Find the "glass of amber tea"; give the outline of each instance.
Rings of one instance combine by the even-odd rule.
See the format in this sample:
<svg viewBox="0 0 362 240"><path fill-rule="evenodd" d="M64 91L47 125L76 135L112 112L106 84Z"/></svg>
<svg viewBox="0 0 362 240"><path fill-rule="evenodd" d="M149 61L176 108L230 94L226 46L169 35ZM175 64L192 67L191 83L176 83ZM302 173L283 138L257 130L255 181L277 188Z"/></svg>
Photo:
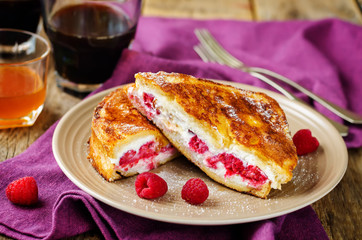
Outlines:
<svg viewBox="0 0 362 240"><path fill-rule="evenodd" d="M46 94L48 63L50 49L50 45L45 39L38 35L30 32L21 30L0 28L0 129L16 127L29 126L33 125L43 108Z"/></svg>

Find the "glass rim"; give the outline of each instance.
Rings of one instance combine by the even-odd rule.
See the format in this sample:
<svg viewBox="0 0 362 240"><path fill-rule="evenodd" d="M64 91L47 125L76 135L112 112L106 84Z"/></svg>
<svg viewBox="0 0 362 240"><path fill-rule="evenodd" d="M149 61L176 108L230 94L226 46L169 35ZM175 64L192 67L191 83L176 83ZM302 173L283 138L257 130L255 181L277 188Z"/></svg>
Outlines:
<svg viewBox="0 0 362 240"><path fill-rule="evenodd" d="M23 65L39 61L47 57L48 57L49 54L51 50L51 47L48 41L43 37L39 35L39 34L24 30L9 28L0 28L0 32L20 33L23 34L32 36L44 43L46 47L46 49L40 56L33 59L21 62L11 63L0 63L0 66Z"/></svg>

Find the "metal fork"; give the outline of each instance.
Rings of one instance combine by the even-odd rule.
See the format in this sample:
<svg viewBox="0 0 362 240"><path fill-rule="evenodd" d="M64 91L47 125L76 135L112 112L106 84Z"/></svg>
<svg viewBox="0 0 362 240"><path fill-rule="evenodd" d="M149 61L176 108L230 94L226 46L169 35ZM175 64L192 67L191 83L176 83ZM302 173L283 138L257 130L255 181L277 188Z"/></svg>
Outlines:
<svg viewBox="0 0 362 240"><path fill-rule="evenodd" d="M292 100L297 101L301 103L306 104L303 100L300 99L290 92L285 89L281 86L267 77L257 72L249 72L251 75L263 81L276 89L288 98ZM221 61L218 56L206 50L204 46L200 44L201 45L194 46L194 49L204 62L221 62ZM337 129L341 136L347 136L349 128L346 126L326 117L322 115L323 116Z"/></svg>
<svg viewBox="0 0 362 240"><path fill-rule="evenodd" d="M234 57L223 48L206 29L196 29L195 33L200 42L205 49L214 59L218 63L250 73L252 75L258 72L261 75L272 77L281 81L295 88L305 94L325 107L340 117L347 121L351 123L358 124L362 124L362 116L343 108L338 106L319 96L318 96L307 89L287 78L279 74L269 70L261 68L255 67L251 67L247 66L242 62Z"/></svg>

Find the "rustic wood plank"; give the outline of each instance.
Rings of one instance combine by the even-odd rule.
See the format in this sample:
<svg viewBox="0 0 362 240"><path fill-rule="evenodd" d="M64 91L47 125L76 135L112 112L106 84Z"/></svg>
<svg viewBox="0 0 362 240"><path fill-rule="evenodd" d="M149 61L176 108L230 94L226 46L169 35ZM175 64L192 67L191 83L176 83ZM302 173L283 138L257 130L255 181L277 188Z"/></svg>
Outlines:
<svg viewBox="0 0 362 240"><path fill-rule="evenodd" d="M143 8L143 15L148 16L155 16L168 17L183 18L206 19L236 19L251 20L253 19L252 14L250 0L175 0L171 1L157 0L145 0Z"/></svg>
<svg viewBox="0 0 362 240"><path fill-rule="evenodd" d="M322 224L330 239L362 239L362 230L361 226L362 222L362 188L360 187L362 183L362 148L357 149L348 149L349 161L348 159L349 164L345 175L341 181L332 192L327 195L320 200L312 204L313 209L315 210Z"/></svg>
<svg viewBox="0 0 362 240"><path fill-rule="evenodd" d="M253 3L256 20L261 21L279 20L302 19L314 20L326 18L337 18L359 24L362 24L362 15L357 3L356 0L327 0L329 1L321 0L271 0L251 0Z"/></svg>

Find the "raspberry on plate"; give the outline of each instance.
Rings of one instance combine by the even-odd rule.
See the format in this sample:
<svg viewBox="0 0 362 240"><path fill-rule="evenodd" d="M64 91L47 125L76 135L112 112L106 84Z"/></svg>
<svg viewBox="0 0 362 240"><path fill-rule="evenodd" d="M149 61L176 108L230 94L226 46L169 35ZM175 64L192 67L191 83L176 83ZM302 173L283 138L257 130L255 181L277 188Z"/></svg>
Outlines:
<svg viewBox="0 0 362 240"><path fill-rule="evenodd" d="M14 204L27 206L36 204L38 200L38 189L37 184L34 178L32 177L24 177L10 183L7 187L6 190L6 195L9 200Z"/></svg>
<svg viewBox="0 0 362 240"><path fill-rule="evenodd" d="M135 188L138 196L142 198L151 199L157 198L162 196L167 192L168 188L167 184L165 180L159 176L153 173L149 172L145 172L138 175L135 182Z"/></svg>
<svg viewBox="0 0 362 240"><path fill-rule="evenodd" d="M293 137L293 141L296 147L297 152L298 156L303 155L316 151L319 146L319 142L316 137L313 137L311 131L308 129L301 129L295 133Z"/></svg>
<svg viewBox="0 0 362 240"><path fill-rule="evenodd" d="M181 196L185 201L191 204L196 205L203 203L208 197L209 195L209 191L207 186L204 181L199 178L190 178L185 184L182 189Z"/></svg>

